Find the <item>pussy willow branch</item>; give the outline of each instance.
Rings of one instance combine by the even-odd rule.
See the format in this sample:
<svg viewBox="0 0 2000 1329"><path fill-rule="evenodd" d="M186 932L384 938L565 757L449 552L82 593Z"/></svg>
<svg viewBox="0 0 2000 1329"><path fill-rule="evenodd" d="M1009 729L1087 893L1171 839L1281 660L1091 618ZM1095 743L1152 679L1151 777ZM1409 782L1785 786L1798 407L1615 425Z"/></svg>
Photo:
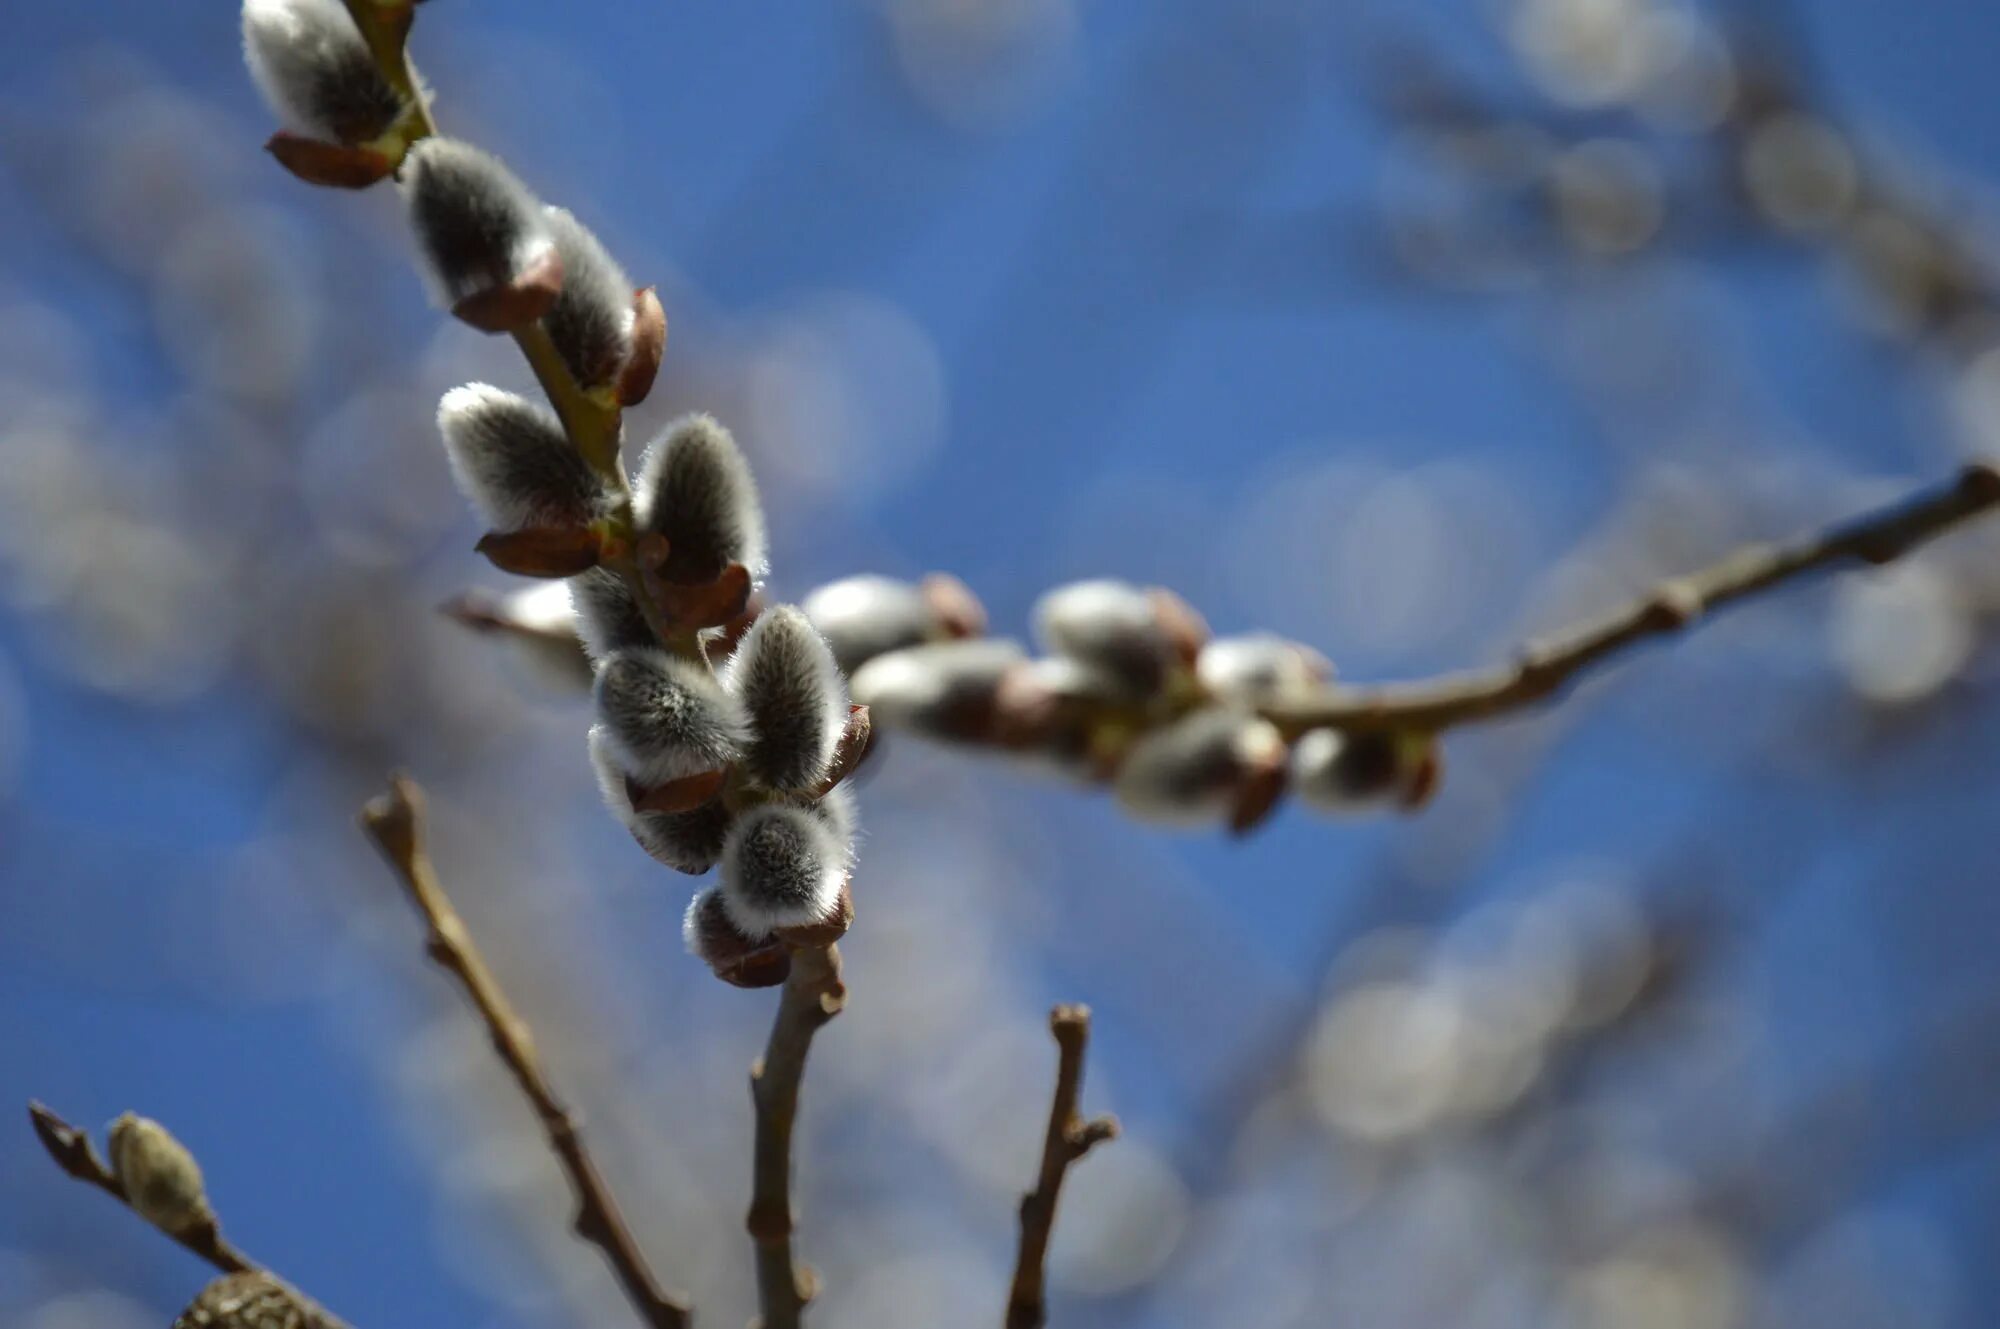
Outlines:
<svg viewBox="0 0 2000 1329"><path fill-rule="evenodd" d="M1059 1050L1058 1070L1036 1188L1024 1196L1019 1207L1020 1238L1006 1316L1006 1329L1040 1329L1046 1322L1045 1261L1055 1221L1058 1200L1067 1169L1099 1143L1115 1138L1120 1127L1110 1115L1083 1120L1079 1108L1090 1019L1089 1009L1078 1004L1054 1007L1049 1022Z"/></svg>
<svg viewBox="0 0 2000 1329"><path fill-rule="evenodd" d="M802 1079L814 1035L840 1012L847 998L838 948L832 945L796 948L764 1054L751 1070L751 1089L755 1112L753 1196L746 1225L755 1243L761 1329L797 1329L816 1282L811 1270L795 1261L792 1246L794 1219L791 1197L792 1139Z"/></svg>
<svg viewBox="0 0 2000 1329"><path fill-rule="evenodd" d="M532 1106L570 1182L578 1207L573 1228L579 1238L600 1248L643 1321L653 1329L687 1329L692 1320L686 1304L660 1287L592 1156L575 1115L563 1102L543 1067L530 1028L516 1012L481 955L436 874L423 843L423 795L416 783L397 775L386 794L370 802L361 813L361 823L395 871L429 928L428 955L464 988L490 1032L496 1050Z"/></svg>
<svg viewBox="0 0 2000 1329"><path fill-rule="evenodd" d="M125 1188L111 1168L99 1156L87 1132L71 1124L39 1102L29 1102L29 1113L33 1130L53 1161L69 1176L98 1187L129 1208L131 1204ZM174 1241L222 1273L269 1273L224 1237L219 1223L212 1215L185 1232L170 1235ZM324 1329L348 1329L345 1323L315 1304Z"/></svg>
<svg viewBox="0 0 2000 1329"><path fill-rule="evenodd" d="M1705 569L1659 582L1637 600L1602 618L1526 644L1513 664L1424 681L1369 687L1330 687L1314 698L1266 707L1265 714L1290 736L1312 728L1437 730L1506 715L1559 697L1581 674L1639 641L1680 632L1720 609L1792 581L1848 563L1887 564L1965 520L2000 506L2000 470L1982 464L1968 466L1950 483L1789 542L1746 546Z"/></svg>
<svg viewBox="0 0 2000 1329"><path fill-rule="evenodd" d="M691 659L701 656L692 634L675 631L665 620L633 557L634 522L630 482L619 455L622 438L622 411L615 405L579 388L539 319L511 334L579 454L613 487L616 498L603 565L625 580L648 626L667 648ZM410 102L413 126L405 135L410 144L439 132L424 85L411 64L406 45L414 11L408 3L381 3L376 0L346 0L346 5L387 80Z"/></svg>

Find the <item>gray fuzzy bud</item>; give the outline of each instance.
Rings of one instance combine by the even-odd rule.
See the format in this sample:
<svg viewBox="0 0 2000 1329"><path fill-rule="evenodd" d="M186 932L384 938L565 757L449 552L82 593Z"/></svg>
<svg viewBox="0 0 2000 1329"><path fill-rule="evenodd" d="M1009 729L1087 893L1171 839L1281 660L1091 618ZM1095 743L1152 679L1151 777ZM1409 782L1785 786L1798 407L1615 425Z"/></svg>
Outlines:
<svg viewBox="0 0 2000 1329"><path fill-rule="evenodd" d="M707 871L719 860L733 816L720 798L688 811L675 813L639 812L634 809L626 783L627 771L621 766L603 726L594 726L589 733L589 750L599 789L608 808L645 852L661 864L693 876Z"/></svg>
<svg viewBox="0 0 2000 1329"><path fill-rule="evenodd" d="M942 633L936 614L919 586L879 575L858 575L827 584L807 595L800 605L809 619L826 639L841 669L850 674L877 656L935 639Z"/></svg>
<svg viewBox="0 0 2000 1329"><path fill-rule="evenodd" d="M729 765L741 756L749 734L748 719L740 703L724 689L703 665L655 648L640 647L613 653L599 669L595 689L596 709L610 752L619 766L641 785L649 787Z"/></svg>
<svg viewBox="0 0 2000 1329"><path fill-rule="evenodd" d="M869 707L876 723L894 728L904 728L942 739L978 739L991 720L993 705L1003 678L1027 658L1020 643L1004 639L974 639L937 642L894 651L869 661L849 681L854 700Z"/></svg>
<svg viewBox="0 0 2000 1329"><path fill-rule="evenodd" d="M1330 812L1361 812L1396 802L1407 804L1421 803L1436 775L1433 738L1381 729L1351 733L1319 728L1303 735L1294 743L1291 755L1291 787L1301 801L1318 810Z"/></svg>
<svg viewBox="0 0 2000 1329"><path fill-rule="evenodd" d="M473 383L449 391L441 400L437 421L457 483L478 511L497 531L514 531L532 527L586 525L604 514L612 497L603 482L571 444L554 415L526 399L485 384Z"/></svg>
<svg viewBox="0 0 2000 1329"><path fill-rule="evenodd" d="M749 629L728 662L723 677L725 686L740 700L748 714L752 732L742 763L749 774L766 788L781 791L802 791L817 785L826 774L838 748L849 716L845 683L829 647L800 609L782 604L765 610Z"/></svg>
<svg viewBox="0 0 2000 1329"><path fill-rule="evenodd" d="M1212 639L1202 647L1195 666L1197 679L1211 696L1219 700L1262 706L1313 688L1328 681L1334 673L1329 662L1314 649L1273 634L1257 633Z"/></svg>
<svg viewBox="0 0 2000 1329"><path fill-rule="evenodd" d="M109 1149L113 1170L132 1209L162 1231L175 1236L184 1235L212 1220L201 1171L191 1152L157 1122L128 1112L113 1122L109 1130Z"/></svg>
<svg viewBox="0 0 2000 1329"><path fill-rule="evenodd" d="M616 651L633 647L657 645L658 641L628 583L615 572L598 567L567 580L578 635L591 660L600 662Z"/></svg>
<svg viewBox="0 0 2000 1329"><path fill-rule="evenodd" d="M594 235L563 208L546 206L543 215L563 263L563 285L542 323L577 384L587 389L608 385L617 377L631 353L634 318L634 292L625 273Z"/></svg>
<svg viewBox="0 0 2000 1329"><path fill-rule="evenodd" d="M768 569L765 520L752 470L728 431L708 415L689 415L671 424L645 453L635 497L643 527L666 536L670 549L663 573L668 581L699 584L713 579L728 563L741 563L750 572L753 583L761 581Z"/></svg>
<svg viewBox="0 0 2000 1329"><path fill-rule="evenodd" d="M1198 825L1228 816L1247 775L1256 770L1284 762L1283 738L1272 724L1241 710L1227 707L1210 707L1192 712L1141 737L1124 756L1113 789L1122 807L1141 819L1169 824Z"/></svg>
<svg viewBox="0 0 2000 1329"><path fill-rule="evenodd" d="M382 74L360 32L341 0L244 0L242 26L246 64L268 106L287 124L322 140L351 145L369 143L386 133L404 113L406 103Z"/></svg>
<svg viewBox="0 0 2000 1329"><path fill-rule="evenodd" d="M512 286L553 252L554 241L538 201L499 159L465 142L432 136L416 143L405 156L402 177L411 220L433 279L445 305L452 308L473 297Z"/></svg>
<svg viewBox="0 0 2000 1329"><path fill-rule="evenodd" d="M1173 660L1174 645L1149 594L1137 587L1113 580L1090 580L1065 585L1047 593L1037 602L1033 614L1037 639L1049 650L1092 666L1118 681L1130 695L1148 696L1162 686Z"/></svg>
<svg viewBox="0 0 2000 1329"><path fill-rule="evenodd" d="M721 861L719 891L730 920L747 936L762 938L778 928L810 926L828 921L838 911L841 891L851 866L851 842L842 840L827 819L806 809L779 804L767 804L743 813L732 828Z"/></svg>

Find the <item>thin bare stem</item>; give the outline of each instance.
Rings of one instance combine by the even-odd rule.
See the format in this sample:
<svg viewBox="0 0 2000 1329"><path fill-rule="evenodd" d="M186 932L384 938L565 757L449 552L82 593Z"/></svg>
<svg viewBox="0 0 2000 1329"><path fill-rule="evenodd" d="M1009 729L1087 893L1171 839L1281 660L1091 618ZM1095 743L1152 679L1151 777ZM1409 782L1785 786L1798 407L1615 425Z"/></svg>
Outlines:
<svg viewBox="0 0 2000 1329"><path fill-rule="evenodd" d="M759 1329L797 1329L815 1288L814 1274L793 1257L794 1217L791 1196L793 1130L807 1057L815 1034L839 1013L847 998L837 946L794 948L790 973L784 988L763 1057L752 1067L751 1088L755 1112L752 1200L746 1226L755 1243L759 1301L762 1313Z"/></svg>
<svg viewBox="0 0 2000 1329"><path fill-rule="evenodd" d="M1970 518L2000 506L2000 471L1989 465L1971 465L1948 484L1788 542L1744 547L1706 569L1658 583L1635 601L1602 618L1525 645L1513 664L1416 682L1370 687L1332 687L1312 699L1269 706L1264 713L1290 736L1313 728L1437 730L1506 715L1559 697L1581 674L1641 640L1680 632L1719 609L1803 577L1847 563L1886 564Z"/></svg>
<svg viewBox="0 0 2000 1329"><path fill-rule="evenodd" d="M1024 1196L1019 1209L1020 1240L1005 1322L1007 1329L1040 1329L1046 1322L1045 1264L1062 1185L1068 1169L1099 1143L1116 1138L1120 1126L1110 1115L1083 1120L1079 1107L1091 1012L1083 1005L1063 1005L1051 1010L1050 1027L1059 1048L1058 1070L1036 1189Z"/></svg>
<svg viewBox="0 0 2000 1329"><path fill-rule="evenodd" d="M361 812L361 824L385 856L428 926L428 955L463 987L488 1029L495 1048L539 1118L552 1148L568 1177L578 1205L573 1229L579 1238L600 1248L643 1322L655 1329L687 1329L692 1319L684 1302L663 1290L652 1273L608 1186L590 1153L577 1118L565 1104L544 1070L529 1026L519 1016L491 972L438 879L423 842L423 792L412 780L396 775L387 794L371 801Z"/></svg>

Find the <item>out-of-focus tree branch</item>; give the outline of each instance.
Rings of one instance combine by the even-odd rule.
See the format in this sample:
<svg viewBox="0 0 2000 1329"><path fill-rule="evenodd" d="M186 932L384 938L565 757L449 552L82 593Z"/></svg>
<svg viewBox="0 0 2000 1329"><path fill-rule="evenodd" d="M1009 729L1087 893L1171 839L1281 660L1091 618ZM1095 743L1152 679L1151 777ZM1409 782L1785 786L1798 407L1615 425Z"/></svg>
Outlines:
<svg viewBox="0 0 2000 1329"><path fill-rule="evenodd" d="M1264 714L1292 734L1319 727L1435 730L1505 715L1557 697L1583 673L1639 641L1683 631L1719 609L1818 572L1848 563L1887 564L1966 520L2000 506L2000 469L1972 464L1948 484L1788 542L1743 547L1703 570L1662 581L1636 600L1603 618L1525 645L1513 665L1426 681L1367 688L1329 688L1319 697L1267 707Z"/></svg>
<svg viewBox="0 0 2000 1329"><path fill-rule="evenodd" d="M495 1048L533 1108L571 1184L579 1206L573 1229L581 1239L600 1248L641 1319L653 1329L687 1329L692 1317L681 1299L663 1290L646 1261L608 1185L592 1157L575 1114L565 1105L543 1067L530 1028L514 1009L480 953L438 879L423 842L423 795L416 783L400 775L392 778L389 792L368 803L360 815L361 825L386 858L429 928L428 955L462 986L487 1026Z"/></svg>
<svg viewBox="0 0 2000 1329"><path fill-rule="evenodd" d="M1005 1322L1008 1329L1040 1329L1046 1322L1045 1261L1053 1229L1061 1187L1069 1167L1099 1143L1115 1138L1119 1129L1116 1119L1107 1115L1084 1120L1079 1109L1090 1016L1087 1006L1063 1005L1051 1010L1050 1027L1059 1048L1058 1071L1036 1188L1024 1196L1019 1209L1020 1238Z"/></svg>

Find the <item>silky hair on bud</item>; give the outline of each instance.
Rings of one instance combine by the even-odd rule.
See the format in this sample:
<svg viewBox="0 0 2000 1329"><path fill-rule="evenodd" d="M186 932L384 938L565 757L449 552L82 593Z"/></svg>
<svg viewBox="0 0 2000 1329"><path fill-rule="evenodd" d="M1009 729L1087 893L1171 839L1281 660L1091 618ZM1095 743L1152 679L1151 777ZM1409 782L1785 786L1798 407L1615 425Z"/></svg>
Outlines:
<svg viewBox="0 0 2000 1329"><path fill-rule="evenodd" d="M497 531L514 531L532 527L585 525L601 516L612 499L603 482L571 444L552 412L519 396L479 382L451 389L440 401L438 423L456 481L477 510Z"/></svg>
<svg viewBox="0 0 2000 1329"><path fill-rule="evenodd" d="M544 219L563 264L563 285L552 308L543 317L543 325L578 386L588 389L609 385L617 376L631 354L634 319L634 292L625 273L596 237L567 210L551 205L543 207Z"/></svg>
<svg viewBox="0 0 2000 1329"><path fill-rule="evenodd" d="M404 160L402 180L412 222L442 303L450 308L475 295L510 286L553 251L555 243L538 201L498 158L463 141L434 136L413 144Z"/></svg>
<svg viewBox="0 0 2000 1329"><path fill-rule="evenodd" d="M577 633L590 659L599 663L617 650L658 644L656 637L627 581L616 573L599 566L567 580Z"/></svg>
<svg viewBox="0 0 2000 1329"><path fill-rule="evenodd" d="M613 652L599 668L595 689L596 712L610 751L617 764L639 784L648 787L731 764L741 756L750 731L747 717L739 701L728 693L702 663L676 657L661 649L642 647Z"/></svg>
<svg viewBox="0 0 2000 1329"><path fill-rule="evenodd" d="M619 763L611 740L601 724L588 731L589 752L599 791L608 809L647 854L665 866L693 876L708 871L719 860L733 816L720 797L682 813L640 812L634 809L626 784L627 772Z"/></svg>
<svg viewBox="0 0 2000 1329"><path fill-rule="evenodd" d="M641 464L636 499L643 527L666 536L670 549L663 573L668 581L695 583L710 581L730 562L745 565L754 583L761 582L767 570L766 528L752 469L727 430L709 415L688 415L668 426L648 450Z"/></svg>
<svg viewBox="0 0 2000 1329"><path fill-rule="evenodd" d="M1205 690L1216 699L1252 705L1268 704L1328 682L1334 674L1331 664L1314 649L1271 633L1253 633L1212 639L1202 647L1195 664L1196 677Z"/></svg>
<svg viewBox="0 0 2000 1329"><path fill-rule="evenodd" d="M732 826L721 862L719 890L730 920L746 935L759 939L779 928L812 926L834 916L850 866L851 846L841 841L826 820L805 809L779 804L766 804L743 813Z"/></svg>
<svg viewBox="0 0 2000 1329"><path fill-rule="evenodd" d="M887 653L868 662L849 681L854 701L868 705L881 722L943 739L974 739L991 719L993 703L1003 677L1027 658L1022 645L1011 640L982 638L936 642Z"/></svg>
<svg viewBox="0 0 2000 1329"><path fill-rule="evenodd" d="M1271 723L1234 707L1210 707L1192 712L1140 738L1127 753L1115 778L1114 791L1120 805L1137 818L1164 824L1196 826L1227 816L1247 774L1259 768L1283 763L1285 751L1282 737Z"/></svg>
<svg viewBox="0 0 2000 1329"><path fill-rule="evenodd" d="M184 1235L211 1218L201 1170L192 1153L158 1122L127 1112L115 1120L109 1128L109 1151L113 1168L131 1207L151 1224L170 1235Z"/></svg>
<svg viewBox="0 0 2000 1329"><path fill-rule="evenodd" d="M827 641L841 670L850 675L874 657L932 640L940 631L937 615L919 586L883 576L868 574L849 577L819 587L804 598L801 609Z"/></svg>
<svg viewBox="0 0 2000 1329"><path fill-rule="evenodd" d="M393 127L407 108L404 100L382 75L363 37L341 0L244 0L241 17L246 64L265 102L283 122L322 140L351 145L370 143Z"/></svg>
<svg viewBox="0 0 2000 1329"><path fill-rule="evenodd" d="M745 707L752 729L742 765L764 788L796 792L816 786L826 774L839 746L849 713L846 686L828 645L799 608L781 604L765 610L750 627L724 668L723 682Z"/></svg>
<svg viewBox="0 0 2000 1329"><path fill-rule="evenodd" d="M1047 592L1037 603L1032 614L1037 638L1047 650L1098 668L1134 695L1150 695L1162 685L1172 661L1173 645L1151 597L1140 588L1114 580L1102 579L1072 583Z"/></svg>

